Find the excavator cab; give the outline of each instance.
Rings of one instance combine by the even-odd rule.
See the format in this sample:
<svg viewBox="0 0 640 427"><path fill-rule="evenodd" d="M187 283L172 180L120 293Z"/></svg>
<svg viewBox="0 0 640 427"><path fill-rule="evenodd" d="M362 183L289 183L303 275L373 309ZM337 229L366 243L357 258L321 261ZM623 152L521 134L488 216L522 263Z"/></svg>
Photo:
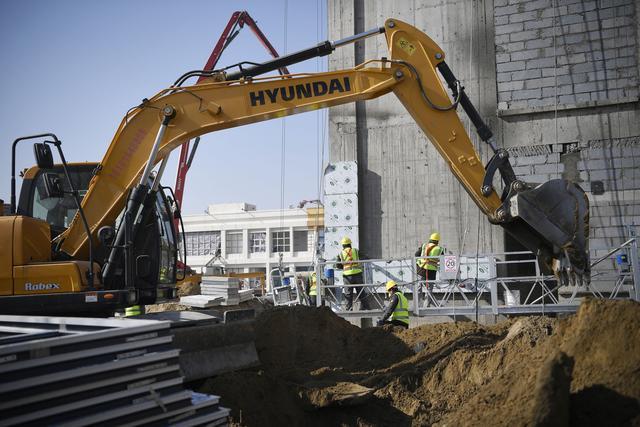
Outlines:
<svg viewBox="0 0 640 427"><path fill-rule="evenodd" d="M117 273L108 284L101 280L99 266L109 253L110 247L95 239L91 258L94 262L93 280L87 280L90 262L71 259L58 251L54 239L65 231L79 214L78 206L90 185L98 163L74 163L54 164L51 151L46 144L33 144L37 164L21 172L22 182L18 202L12 203L13 215L2 217L2 237L12 241L4 247L13 251L13 260L0 279L0 296L0 313L37 313L76 315L102 315L135 303L152 303L175 295L177 247L172 213L166 195L160 190L156 195L153 212L141 226L143 230L133 242L134 269L133 286L125 286L123 259L118 261ZM2 252L3 265L10 260ZM12 187L12 202L16 190Z"/></svg>
<svg viewBox="0 0 640 427"><path fill-rule="evenodd" d="M50 226L52 239L65 231L76 215L77 208L69 192L69 187L60 164L56 164L47 170L34 166L24 171L17 212L19 214L45 220ZM176 283L177 248L175 231L172 224L173 216L168 198L164 192L160 191L156 195L155 211L150 220L144 226L145 232L140 234L134 243L136 259L143 254L149 254L150 265L146 268L150 272L142 276L149 276L145 282L150 294L146 299L148 304L157 298L152 290L160 286L160 297L167 293ZM76 189L82 197L87 191L97 163L72 163L68 165L68 171ZM48 189L47 182L57 177L63 193L59 198ZM108 254L108 247L99 243L95 249L95 259L100 263ZM119 287L115 282L111 287ZM117 281L122 281L122 276ZM154 271L154 277L150 276Z"/></svg>
<svg viewBox="0 0 640 427"><path fill-rule="evenodd" d="M17 214L41 219L50 224L52 237L53 238L60 234L69 226L76 214L77 210L61 165L57 164L45 169L38 166L33 166L25 170L22 174L23 179L17 206ZM69 169L70 175L81 199L84 195L89 185L96 163L69 163ZM56 194L51 191L51 182L56 178L62 194Z"/></svg>

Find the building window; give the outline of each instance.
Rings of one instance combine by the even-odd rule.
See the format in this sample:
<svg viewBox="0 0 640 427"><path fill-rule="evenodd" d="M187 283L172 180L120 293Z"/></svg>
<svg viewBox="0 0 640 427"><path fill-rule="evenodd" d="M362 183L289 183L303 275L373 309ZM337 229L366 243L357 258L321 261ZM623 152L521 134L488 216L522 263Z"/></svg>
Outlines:
<svg viewBox="0 0 640 427"><path fill-rule="evenodd" d="M185 233L186 251L188 256L204 256L208 255L213 256L221 249L221 236L220 231L206 231L204 232L189 232Z"/></svg>
<svg viewBox="0 0 640 427"><path fill-rule="evenodd" d="M266 231L253 231L249 233L249 245L250 253L262 253L266 252Z"/></svg>
<svg viewBox="0 0 640 427"><path fill-rule="evenodd" d="M240 231L236 231L232 232L226 232L226 254L238 254L242 253L243 248L242 239L243 233Z"/></svg>
<svg viewBox="0 0 640 427"><path fill-rule="evenodd" d="M290 235L289 231L273 231L272 234L272 252L277 253L290 251Z"/></svg>
<svg viewBox="0 0 640 427"><path fill-rule="evenodd" d="M295 252L307 252L311 250L312 242L309 241L309 235L308 230L294 230L294 242L293 244Z"/></svg>

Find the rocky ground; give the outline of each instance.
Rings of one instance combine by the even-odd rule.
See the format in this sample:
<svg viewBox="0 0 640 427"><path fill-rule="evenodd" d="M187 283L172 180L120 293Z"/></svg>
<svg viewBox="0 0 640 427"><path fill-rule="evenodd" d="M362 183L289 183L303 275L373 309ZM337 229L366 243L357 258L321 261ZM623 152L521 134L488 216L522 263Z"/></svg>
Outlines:
<svg viewBox="0 0 640 427"><path fill-rule="evenodd" d="M409 426L418 425L640 425L640 304L630 301L591 301L584 302L576 315L561 319L542 317L523 317L511 319L494 326L483 326L471 322L425 325L410 330L355 327L325 308L292 307L264 310L255 322L256 344L261 363L260 368L221 375L198 384L197 391L221 395L222 405L232 408L233 424L244 426L289 425Z"/></svg>

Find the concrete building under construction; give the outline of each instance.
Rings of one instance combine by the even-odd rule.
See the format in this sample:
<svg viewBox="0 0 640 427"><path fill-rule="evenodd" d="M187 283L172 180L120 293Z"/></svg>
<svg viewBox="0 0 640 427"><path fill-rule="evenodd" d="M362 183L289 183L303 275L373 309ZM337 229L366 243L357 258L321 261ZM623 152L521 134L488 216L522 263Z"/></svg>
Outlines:
<svg viewBox="0 0 640 427"><path fill-rule="evenodd" d="M638 0L324 0L315 2L320 13L327 2L330 41L258 65L247 61L220 74L211 63L246 24L275 56L275 52L246 11L235 11L204 70L187 71L175 84L128 110L101 163L66 163L59 138L52 132L16 138L12 145L10 210L0 221L0 425L131 426L333 426L640 425L640 260L635 226L640 220L640 126L638 119ZM282 121L281 210L260 210L247 202L209 205L204 214L178 216L185 176L195 152L182 151L175 193L160 183L171 151L198 135L371 97L376 100L332 108L329 117L331 156L323 171L324 199L303 201L284 210L285 127ZM69 41L76 22L91 24L87 40L103 26L112 28L114 14L162 25L161 15L104 4L91 13L61 0L49 11L41 1L37 12L0 3L0 9L24 31L2 38L8 46L23 38L39 39L30 24L38 15L56 18L57 30ZM154 8L168 17L180 36L231 5L202 1L198 13L179 20L170 8ZM262 75L313 57L330 54L329 68L341 72ZM16 143L45 139L33 145L38 165L23 171L20 197L16 199ZM230 175L207 157L213 178L203 183L212 191L243 182L246 167ZM101 112L104 99L84 91L80 107ZM24 57L43 59L36 49L23 49L12 57L27 77ZM429 246L416 254L415 249L437 230L447 251ZM271 165L266 161L252 187L266 192ZM23 97L45 106L46 94L24 84ZM509 191L501 198L491 189L497 168ZM65 72L58 64L38 77L52 82ZM452 103L438 85L439 71L454 94ZM536 257L511 258L522 243ZM258 150L245 151L240 157L225 151L223 159L257 157ZM480 114L474 110L449 66L463 83ZM487 222L487 216L517 237L511 238ZM82 122L82 108L74 108L67 119ZM275 2L268 2L272 18L281 19ZM158 48L157 31L142 30ZM92 79L99 82L101 67L91 67ZM139 42L129 37L120 55ZM108 46L122 47L117 38L105 38ZM62 164L54 164L51 146L55 147ZM183 46L195 45L197 37L187 36ZM497 138L492 139L482 121L488 122ZM288 2L283 15L287 40ZM124 60L116 68L132 73ZM177 53L165 41L162 50ZM182 85L195 76L199 84ZM99 84L95 95L108 93ZM312 128L299 139L310 139Z"/></svg>
<svg viewBox="0 0 640 427"><path fill-rule="evenodd" d="M628 225L640 223L640 109L638 103L638 2L631 0L488 0L400 1L328 0L329 39L336 40L380 25L389 16L412 24L432 37L444 50L450 67L462 82L473 103L493 131L500 147L508 148L517 177L528 182L543 182L560 176L578 182L587 192L591 205L591 254L596 257L626 240ZM331 162L358 161L358 194L360 246L373 258L410 256L434 229L440 231L446 248L456 253L496 252L518 249L518 243L505 236L501 228L492 226L480 213L437 152L394 96L331 108L329 118ZM370 38L336 51L329 59L329 70L344 69L388 54L384 38ZM484 162L490 158L489 147L482 143L469 123L469 133Z"/></svg>

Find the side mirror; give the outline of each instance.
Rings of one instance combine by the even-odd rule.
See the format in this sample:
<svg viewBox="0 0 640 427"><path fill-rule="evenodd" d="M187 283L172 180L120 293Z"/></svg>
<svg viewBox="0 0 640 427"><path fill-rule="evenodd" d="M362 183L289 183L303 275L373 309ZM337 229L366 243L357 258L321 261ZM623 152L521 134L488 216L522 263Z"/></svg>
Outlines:
<svg viewBox="0 0 640 427"><path fill-rule="evenodd" d="M59 176L55 173L44 173L43 177L45 186L45 194L40 198L63 198L64 194L61 181Z"/></svg>
<svg viewBox="0 0 640 427"><path fill-rule="evenodd" d="M37 165L41 169L49 169L53 168L53 157L52 152L48 144L42 143L34 143L34 153Z"/></svg>

